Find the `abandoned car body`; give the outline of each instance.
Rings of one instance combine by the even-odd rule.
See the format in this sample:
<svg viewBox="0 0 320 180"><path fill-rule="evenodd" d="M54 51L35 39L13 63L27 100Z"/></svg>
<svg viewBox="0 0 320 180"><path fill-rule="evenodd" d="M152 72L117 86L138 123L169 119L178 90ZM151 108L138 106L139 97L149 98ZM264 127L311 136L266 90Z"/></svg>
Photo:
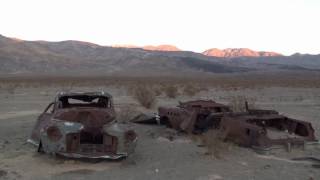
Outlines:
<svg viewBox="0 0 320 180"><path fill-rule="evenodd" d="M278 112L270 110L249 110L244 113L233 113L227 114L221 118L219 130L219 133L224 140L229 140L246 147L250 147L259 150L269 150L278 146L283 147L287 147L287 150L290 151L292 147L304 147L308 142L312 143L317 142L316 138L314 134L314 130L311 123L286 117L287 116L280 115Z"/></svg>
<svg viewBox="0 0 320 180"><path fill-rule="evenodd" d="M133 152L136 145L137 137L136 133L125 124L120 124L115 121L115 112L112 100L112 96L107 93L103 92L73 93L68 93L60 92L56 97L54 102L49 104L43 113L39 117L30 137L29 142L37 146L39 152L43 152L51 154L58 154L66 157L79 158L98 158L117 159L128 156L129 154Z"/></svg>
<svg viewBox="0 0 320 180"><path fill-rule="evenodd" d="M196 134L203 133L210 129L215 129L218 133L221 139L232 141L242 146L249 147L259 150L269 150L280 145L281 147L286 146L289 151L291 147L303 146L307 143L313 143L317 142L314 134L314 130L311 123L286 117L287 116L280 115L277 111L269 110L249 109L246 103L246 112L232 112L229 107L211 100L195 100L197 101L192 101L181 103L176 107L159 107L159 112L160 119L158 124L162 124L180 131ZM135 119L135 122L142 123L148 123L155 122L154 119L145 117L144 119L140 117Z"/></svg>
<svg viewBox="0 0 320 180"><path fill-rule="evenodd" d="M190 133L200 133L204 132L209 129L217 126L216 121L212 121L212 118L209 118L209 115L215 114L216 119L220 115L231 112L230 108L227 106L216 102L211 100L195 100L197 101L180 102L177 107L159 107L160 123L166 125L175 129L181 130Z"/></svg>

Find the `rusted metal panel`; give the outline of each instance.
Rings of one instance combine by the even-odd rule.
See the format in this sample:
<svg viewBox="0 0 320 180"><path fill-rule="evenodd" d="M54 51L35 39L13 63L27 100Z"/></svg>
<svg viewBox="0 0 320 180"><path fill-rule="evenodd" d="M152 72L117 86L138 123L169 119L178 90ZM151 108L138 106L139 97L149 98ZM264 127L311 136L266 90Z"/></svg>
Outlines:
<svg viewBox="0 0 320 180"><path fill-rule="evenodd" d="M115 111L114 109L111 95L103 92L90 92L88 93L59 93L56 97L54 102L49 105L39 117L35 126L32 132L31 137L28 141L35 145L37 145L40 150L52 154L58 154L69 157L101 158L106 158L115 159L127 156L128 155L133 152L136 145L137 137L136 133L127 125L123 124L119 125L115 120Z"/></svg>

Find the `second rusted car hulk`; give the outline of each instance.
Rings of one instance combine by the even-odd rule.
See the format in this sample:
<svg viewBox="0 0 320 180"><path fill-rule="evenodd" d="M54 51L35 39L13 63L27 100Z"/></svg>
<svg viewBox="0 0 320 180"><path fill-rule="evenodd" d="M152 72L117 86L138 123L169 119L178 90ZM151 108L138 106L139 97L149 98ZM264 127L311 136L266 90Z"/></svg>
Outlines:
<svg viewBox="0 0 320 180"><path fill-rule="evenodd" d="M245 112L232 112L229 107L211 100L195 100L197 101L192 101L181 103L176 107L159 107L159 123L184 132L197 134L205 132L210 129L215 129L223 140L230 140L242 146L249 147L259 150L269 150L278 146L286 146L290 151L291 147L300 146L304 147L307 144L317 142L314 134L314 130L311 123L286 117L273 110L257 110L249 109ZM146 120L142 121L139 122L146 122Z"/></svg>
<svg viewBox="0 0 320 180"><path fill-rule="evenodd" d="M126 125L115 122L115 112L111 95L104 92L72 93L67 93L61 92L56 97L54 102L50 103L43 113L39 117L35 126L32 132L31 137L28 141L37 146L38 150L39 151L51 154L56 154L68 157L79 158L99 158L116 159L127 156L134 151L137 139L136 133Z"/></svg>

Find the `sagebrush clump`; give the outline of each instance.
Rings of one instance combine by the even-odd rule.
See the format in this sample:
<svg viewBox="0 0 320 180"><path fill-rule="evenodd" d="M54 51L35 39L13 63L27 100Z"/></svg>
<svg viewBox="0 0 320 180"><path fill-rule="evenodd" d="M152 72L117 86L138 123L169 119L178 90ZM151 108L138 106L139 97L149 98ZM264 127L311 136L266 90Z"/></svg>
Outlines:
<svg viewBox="0 0 320 180"><path fill-rule="evenodd" d="M178 87L173 85L169 86L166 86L164 89L164 91L167 97L170 98L176 98L178 96L179 92Z"/></svg>
<svg viewBox="0 0 320 180"><path fill-rule="evenodd" d="M134 100L135 99L144 107L148 109L152 108L155 105L156 101L156 95L152 88L151 88L147 86L138 86L134 88L132 93L133 93Z"/></svg>

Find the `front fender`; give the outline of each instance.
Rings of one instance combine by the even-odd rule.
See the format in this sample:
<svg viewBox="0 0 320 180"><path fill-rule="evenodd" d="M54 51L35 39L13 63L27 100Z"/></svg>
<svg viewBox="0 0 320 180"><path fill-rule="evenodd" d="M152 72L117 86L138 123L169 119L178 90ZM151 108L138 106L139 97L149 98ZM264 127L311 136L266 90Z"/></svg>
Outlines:
<svg viewBox="0 0 320 180"><path fill-rule="evenodd" d="M127 154L133 153L136 146L137 140L137 136L135 132L126 124L114 123L106 125L103 128L104 132L112 136L113 136L117 137L118 141L117 148L117 153L122 154L120 153Z"/></svg>
<svg viewBox="0 0 320 180"><path fill-rule="evenodd" d="M83 125L79 123L74 122L70 122L58 120L53 120L49 125L44 128L40 130L40 143L41 141L43 151L47 153L54 153L60 151L62 152L66 150L66 135L70 133L74 133L79 132L82 128L83 130ZM52 132L51 128L52 129L57 132Z"/></svg>

